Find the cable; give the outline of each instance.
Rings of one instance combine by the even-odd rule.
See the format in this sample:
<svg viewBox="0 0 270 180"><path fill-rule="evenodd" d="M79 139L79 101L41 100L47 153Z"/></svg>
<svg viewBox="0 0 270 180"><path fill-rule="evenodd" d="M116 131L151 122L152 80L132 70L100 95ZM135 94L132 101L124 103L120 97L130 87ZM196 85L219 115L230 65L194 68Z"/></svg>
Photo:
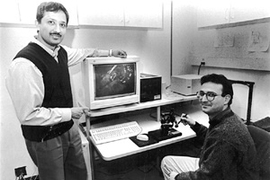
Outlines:
<svg viewBox="0 0 270 180"><path fill-rule="evenodd" d="M20 174L19 178L18 176L19 179L17 180L24 180L24 174L22 174L24 173Z"/></svg>
<svg viewBox="0 0 270 180"><path fill-rule="evenodd" d="M202 59L202 61L199 66L198 71L198 75L200 75L200 72L201 66L205 65L204 59Z"/></svg>

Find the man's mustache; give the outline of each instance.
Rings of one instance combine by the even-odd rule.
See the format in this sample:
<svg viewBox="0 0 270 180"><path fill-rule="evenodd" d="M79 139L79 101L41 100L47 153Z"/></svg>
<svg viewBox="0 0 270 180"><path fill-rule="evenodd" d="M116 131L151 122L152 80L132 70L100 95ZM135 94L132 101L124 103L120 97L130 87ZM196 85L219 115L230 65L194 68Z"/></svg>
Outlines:
<svg viewBox="0 0 270 180"><path fill-rule="evenodd" d="M50 33L50 35L56 35L61 37L63 36L59 33Z"/></svg>

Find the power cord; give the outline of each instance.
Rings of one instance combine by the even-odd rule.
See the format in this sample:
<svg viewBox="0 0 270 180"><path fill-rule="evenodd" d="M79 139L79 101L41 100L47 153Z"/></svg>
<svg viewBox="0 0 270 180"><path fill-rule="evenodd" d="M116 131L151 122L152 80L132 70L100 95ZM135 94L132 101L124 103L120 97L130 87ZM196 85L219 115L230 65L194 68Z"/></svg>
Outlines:
<svg viewBox="0 0 270 180"><path fill-rule="evenodd" d="M200 71L201 67L205 65L205 62L203 58L202 61L199 66L198 71L198 75L200 75Z"/></svg>

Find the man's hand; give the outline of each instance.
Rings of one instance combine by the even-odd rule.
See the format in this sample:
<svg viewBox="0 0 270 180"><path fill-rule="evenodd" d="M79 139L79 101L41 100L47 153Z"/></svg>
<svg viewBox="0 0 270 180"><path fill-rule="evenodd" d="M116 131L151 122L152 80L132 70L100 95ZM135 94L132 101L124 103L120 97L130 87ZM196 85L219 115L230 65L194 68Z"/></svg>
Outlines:
<svg viewBox="0 0 270 180"><path fill-rule="evenodd" d="M84 113L88 113L89 109L88 107L73 107L72 109L71 107L72 119L80 119L81 117Z"/></svg>
<svg viewBox="0 0 270 180"><path fill-rule="evenodd" d="M196 123L196 121L192 119L189 115L183 113L181 116L181 121L184 125L188 125L187 124L191 126L195 125Z"/></svg>
<svg viewBox="0 0 270 180"><path fill-rule="evenodd" d="M121 50L112 50L112 56L116 57L125 58L127 57L127 53L125 51Z"/></svg>

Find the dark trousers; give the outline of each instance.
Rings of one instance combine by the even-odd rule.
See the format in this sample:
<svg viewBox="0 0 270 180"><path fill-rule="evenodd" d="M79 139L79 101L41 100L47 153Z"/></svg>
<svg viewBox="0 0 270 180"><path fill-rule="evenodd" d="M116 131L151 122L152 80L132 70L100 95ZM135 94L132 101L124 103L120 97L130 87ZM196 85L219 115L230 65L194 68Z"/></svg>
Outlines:
<svg viewBox="0 0 270 180"><path fill-rule="evenodd" d="M78 131L78 126L74 123L73 127L68 131L60 136L43 142L35 142L27 140L26 141L27 148L30 155L33 161L38 168L39 174L39 178L42 180L87 180L87 171L85 161L82 150L82 146L79 132Z"/></svg>

